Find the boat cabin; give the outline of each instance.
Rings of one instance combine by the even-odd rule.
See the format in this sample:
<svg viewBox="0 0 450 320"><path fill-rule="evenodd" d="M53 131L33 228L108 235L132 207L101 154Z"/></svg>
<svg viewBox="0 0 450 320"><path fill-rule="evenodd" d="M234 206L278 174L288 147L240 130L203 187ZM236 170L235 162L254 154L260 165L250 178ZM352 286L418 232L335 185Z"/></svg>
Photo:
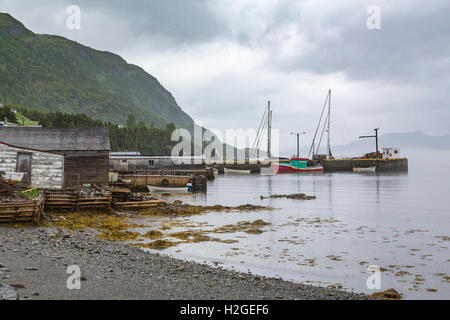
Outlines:
<svg viewBox="0 0 450 320"><path fill-rule="evenodd" d="M383 148L383 159L399 159L400 157L400 149L398 148Z"/></svg>

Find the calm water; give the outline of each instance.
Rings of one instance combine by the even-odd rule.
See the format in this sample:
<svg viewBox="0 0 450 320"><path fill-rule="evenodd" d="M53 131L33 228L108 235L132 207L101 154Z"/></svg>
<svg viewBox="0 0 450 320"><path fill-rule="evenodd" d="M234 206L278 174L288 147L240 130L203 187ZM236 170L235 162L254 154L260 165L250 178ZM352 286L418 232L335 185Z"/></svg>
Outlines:
<svg viewBox="0 0 450 320"><path fill-rule="evenodd" d="M365 269L370 265L376 265L382 268L381 279L381 290L394 288L409 298L450 298L449 281L450 252L448 247L450 232L450 196L450 165L421 167L410 161L409 173L385 174L364 174L342 173L260 176L220 176L208 186L208 196L185 196L180 198L183 202L206 205L222 204L232 206L248 203L275 207L276 211L215 213L179 219L185 225L177 227L180 231L188 229L201 230L246 221L261 219L272 224L261 229L266 232L256 235L240 232L216 236L226 239L235 239L237 243L204 242L184 244L167 249L161 252L178 258L217 264L228 268L323 286L334 285L359 292L371 292L365 284L369 275ZM299 193L318 196L316 200L306 201L283 199L260 199L260 195ZM160 219L148 221L151 226L160 224Z"/></svg>

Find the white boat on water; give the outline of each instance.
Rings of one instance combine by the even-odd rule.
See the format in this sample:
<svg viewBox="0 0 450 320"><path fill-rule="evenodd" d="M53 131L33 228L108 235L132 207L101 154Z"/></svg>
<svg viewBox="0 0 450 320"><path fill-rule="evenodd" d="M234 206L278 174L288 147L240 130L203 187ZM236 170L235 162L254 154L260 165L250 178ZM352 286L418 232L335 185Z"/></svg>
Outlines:
<svg viewBox="0 0 450 320"><path fill-rule="evenodd" d="M275 173L273 165L273 163L270 163L270 166L266 167L265 166L261 166L260 170L260 174L262 175L271 176L269 175L274 175Z"/></svg>
<svg viewBox="0 0 450 320"><path fill-rule="evenodd" d="M189 193L190 186L180 187L167 187L159 186L147 185L147 187L150 192L159 193Z"/></svg>
<svg viewBox="0 0 450 320"><path fill-rule="evenodd" d="M224 173L227 174L251 174L251 170L242 170L236 169L224 168Z"/></svg>
<svg viewBox="0 0 450 320"><path fill-rule="evenodd" d="M355 167L353 168L353 172L358 173L374 173L376 172L376 168L374 165L373 167L369 167L361 168Z"/></svg>

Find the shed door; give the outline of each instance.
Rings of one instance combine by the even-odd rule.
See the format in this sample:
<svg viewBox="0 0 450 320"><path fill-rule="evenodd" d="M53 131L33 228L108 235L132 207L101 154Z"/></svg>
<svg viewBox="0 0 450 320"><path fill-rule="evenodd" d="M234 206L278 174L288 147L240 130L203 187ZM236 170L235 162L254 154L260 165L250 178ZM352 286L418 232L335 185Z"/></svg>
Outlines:
<svg viewBox="0 0 450 320"><path fill-rule="evenodd" d="M24 178L23 176L22 182L29 184L31 183L31 154L19 153L17 156L17 172L23 172L24 174Z"/></svg>

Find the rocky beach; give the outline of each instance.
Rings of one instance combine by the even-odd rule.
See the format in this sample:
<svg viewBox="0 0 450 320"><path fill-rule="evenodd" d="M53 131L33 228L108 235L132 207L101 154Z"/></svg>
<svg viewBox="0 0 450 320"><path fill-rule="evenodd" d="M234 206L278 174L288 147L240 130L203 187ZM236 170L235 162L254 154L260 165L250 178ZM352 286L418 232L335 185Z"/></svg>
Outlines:
<svg viewBox="0 0 450 320"><path fill-rule="evenodd" d="M207 265L179 260L156 253L149 253L138 247L98 238L98 230L89 229L70 231L55 227L34 227L0 226L0 296L4 299L160 299L283 299L291 300L296 299L352 300L357 299L370 299L367 295L285 281L280 279L263 277L247 273L241 273ZM81 271L81 289L68 290L67 279L72 275L67 272L68 266L77 265Z"/></svg>

